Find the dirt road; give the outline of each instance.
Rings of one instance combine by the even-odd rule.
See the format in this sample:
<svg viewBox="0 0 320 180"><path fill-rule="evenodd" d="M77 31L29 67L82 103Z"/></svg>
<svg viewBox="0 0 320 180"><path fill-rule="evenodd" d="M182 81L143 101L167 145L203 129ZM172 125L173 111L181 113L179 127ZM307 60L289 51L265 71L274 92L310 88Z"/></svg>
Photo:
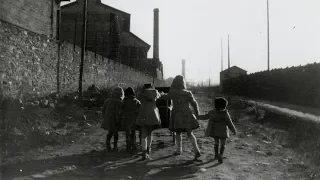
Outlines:
<svg viewBox="0 0 320 180"><path fill-rule="evenodd" d="M1 168L1 179L77 179L81 180L92 179L150 179L154 180L159 179L171 180L180 179L198 179L209 180L213 179L228 180L282 180L292 179L297 180L318 179L311 172L307 165L304 164L292 150L287 148L283 145L276 144L268 138L268 129L259 125L250 123L249 119L251 118L240 110L233 110L237 115L238 120L235 124L239 132L237 136L232 136L229 140L227 144L224 163L219 165L217 161L213 161L213 140L209 138L204 138L204 128L198 129L195 133L198 138L199 145L202 152L202 155L199 161L192 161L193 155L191 145L185 135L183 146L184 151L182 155L178 156L171 156L175 149L172 138L167 130L159 130L155 132L152 148L151 160L147 161L140 161L141 157L138 152L130 153L124 151L124 134L120 134L120 152L104 152L105 132L97 127L91 127L83 136L66 146L58 150L47 151L40 154L38 158L32 161L25 163L8 165ZM198 99L202 112L210 110L210 101L203 97ZM207 121L201 121L202 127L206 127Z"/></svg>

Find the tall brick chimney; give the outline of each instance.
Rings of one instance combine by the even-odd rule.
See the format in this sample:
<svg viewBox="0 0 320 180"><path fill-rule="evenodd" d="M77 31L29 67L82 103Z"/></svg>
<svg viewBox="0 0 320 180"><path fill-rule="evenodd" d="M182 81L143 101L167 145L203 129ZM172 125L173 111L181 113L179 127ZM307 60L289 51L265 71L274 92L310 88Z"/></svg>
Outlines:
<svg viewBox="0 0 320 180"><path fill-rule="evenodd" d="M154 10L154 31L153 48L153 59L158 59L159 61L159 10L160 9L156 8Z"/></svg>

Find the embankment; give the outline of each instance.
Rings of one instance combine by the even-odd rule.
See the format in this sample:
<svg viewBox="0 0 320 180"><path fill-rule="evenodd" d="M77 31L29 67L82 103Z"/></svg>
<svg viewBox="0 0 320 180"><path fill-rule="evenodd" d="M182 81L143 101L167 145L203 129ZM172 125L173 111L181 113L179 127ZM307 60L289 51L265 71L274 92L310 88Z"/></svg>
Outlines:
<svg viewBox="0 0 320 180"><path fill-rule="evenodd" d="M270 135L273 141L276 141L283 146L294 149L301 157L305 161L315 165L316 166L320 166L320 117L315 115L303 113L285 108L282 108L267 104L251 101L246 101L248 107L249 113L255 116L254 121L263 124L263 126L268 127L271 129Z"/></svg>

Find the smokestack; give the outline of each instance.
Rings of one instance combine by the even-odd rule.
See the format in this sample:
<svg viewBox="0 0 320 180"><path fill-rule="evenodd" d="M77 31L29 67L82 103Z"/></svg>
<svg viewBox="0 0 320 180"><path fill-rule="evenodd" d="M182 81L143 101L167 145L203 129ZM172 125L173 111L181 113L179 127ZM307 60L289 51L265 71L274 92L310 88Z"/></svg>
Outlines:
<svg viewBox="0 0 320 180"><path fill-rule="evenodd" d="M182 63L182 74L184 77L185 78L186 78L185 71L185 60L183 58Z"/></svg>
<svg viewBox="0 0 320 180"><path fill-rule="evenodd" d="M156 8L154 10L154 31L153 48L153 58L155 59L159 59L159 10L160 9Z"/></svg>

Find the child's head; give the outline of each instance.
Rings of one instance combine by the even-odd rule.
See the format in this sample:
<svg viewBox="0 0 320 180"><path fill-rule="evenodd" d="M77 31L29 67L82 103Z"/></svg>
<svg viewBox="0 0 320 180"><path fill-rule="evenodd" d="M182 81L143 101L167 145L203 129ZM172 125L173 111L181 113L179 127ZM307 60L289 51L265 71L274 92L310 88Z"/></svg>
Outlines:
<svg viewBox="0 0 320 180"><path fill-rule="evenodd" d="M186 89L186 82L184 76L180 75L177 75L173 80L172 85L171 83L171 88L169 89L174 90L179 90Z"/></svg>
<svg viewBox="0 0 320 180"><path fill-rule="evenodd" d="M135 93L133 88L129 87L124 91L125 97L131 96L135 96Z"/></svg>
<svg viewBox="0 0 320 180"><path fill-rule="evenodd" d="M227 108L228 102L225 98L221 97L217 97L217 99L216 97L214 101L215 109L218 110L225 110Z"/></svg>
<svg viewBox="0 0 320 180"><path fill-rule="evenodd" d="M143 89L148 89L152 88L152 84L144 84Z"/></svg>
<svg viewBox="0 0 320 180"><path fill-rule="evenodd" d="M122 100L124 96L124 92L122 88L120 87L114 87L112 91L112 97L117 98L121 98Z"/></svg>

